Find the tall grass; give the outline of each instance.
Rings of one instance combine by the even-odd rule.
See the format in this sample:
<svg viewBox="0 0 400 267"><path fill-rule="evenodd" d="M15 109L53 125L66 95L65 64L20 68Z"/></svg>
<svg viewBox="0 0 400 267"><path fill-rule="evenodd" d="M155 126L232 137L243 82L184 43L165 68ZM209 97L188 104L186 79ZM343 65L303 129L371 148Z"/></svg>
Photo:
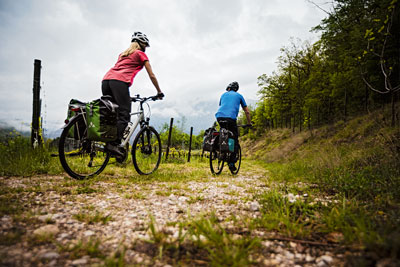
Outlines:
<svg viewBox="0 0 400 267"><path fill-rule="evenodd" d="M200 262L209 264L212 266L248 266L254 263L250 255L260 247L260 240L249 235L235 235L227 232L217 218L215 214L211 214L208 216L200 216L196 218L189 218L187 221L178 223L178 235L172 237L162 230L158 229L154 219L152 216L149 225L150 243L154 244L158 249L158 257L163 258L164 256L172 258L177 262L177 266L181 265L186 266L185 262Z"/></svg>
<svg viewBox="0 0 400 267"><path fill-rule="evenodd" d="M1 143L0 144L0 175L5 176L31 176L36 174L51 173L60 173L61 171L60 164L58 164L58 158L52 158L50 150L47 145L33 149L30 143L29 138L21 136L14 132L13 135Z"/></svg>
<svg viewBox="0 0 400 267"><path fill-rule="evenodd" d="M295 205L284 200L284 192L269 192L258 197L263 204L263 216L257 224L266 228L276 230L286 235L312 238L310 227L317 233L326 234L338 231L343 237L342 241L348 244L357 243L379 253L385 257L393 255L398 258L400 251L400 241L393 242L393 236L400 237L400 133L399 128L395 128L382 124L380 116L374 115L360 117L346 123L342 122L315 130L307 135L302 133L303 142L299 145L299 135L286 136L271 132L271 136L282 136L279 140L273 138L274 144L263 144L268 152L258 157L259 161L271 173L271 179L289 186L299 182L304 182L314 188L311 192L324 198L328 197L335 200L326 206ZM281 147L285 148L290 147L292 142L296 143L295 149L289 150L283 155L273 154Z"/></svg>

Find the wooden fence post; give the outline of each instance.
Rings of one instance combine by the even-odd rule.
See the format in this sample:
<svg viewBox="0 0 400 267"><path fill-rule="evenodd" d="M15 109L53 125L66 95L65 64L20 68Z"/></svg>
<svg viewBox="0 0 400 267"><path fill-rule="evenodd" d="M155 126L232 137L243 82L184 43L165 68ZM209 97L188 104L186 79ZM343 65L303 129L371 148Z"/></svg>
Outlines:
<svg viewBox="0 0 400 267"><path fill-rule="evenodd" d="M190 162L191 153L192 137L193 131L193 127L191 127L190 132L189 148L188 153L188 162Z"/></svg>
<svg viewBox="0 0 400 267"><path fill-rule="evenodd" d="M169 150L171 143L171 139L173 124L173 120L175 119L171 118L170 123L169 133L168 138L167 146L166 155L166 161L168 158Z"/></svg>
<svg viewBox="0 0 400 267"><path fill-rule="evenodd" d="M31 133L31 142L32 146L41 145L42 143L42 138L40 135L40 126L41 128L40 121L41 106L40 95L40 87L41 65L41 60L35 59L34 62L34 66L33 89L33 105Z"/></svg>

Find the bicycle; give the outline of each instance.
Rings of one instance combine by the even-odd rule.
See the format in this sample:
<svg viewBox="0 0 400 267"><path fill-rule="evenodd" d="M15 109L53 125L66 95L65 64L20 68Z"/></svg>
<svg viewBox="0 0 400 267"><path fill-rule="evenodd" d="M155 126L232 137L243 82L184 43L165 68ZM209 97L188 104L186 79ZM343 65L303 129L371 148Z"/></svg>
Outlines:
<svg viewBox="0 0 400 267"><path fill-rule="evenodd" d="M109 162L112 153L105 149L106 142L93 141L86 139L87 127L85 103L70 104L68 108L76 114L71 119L67 119L59 141L59 157L61 164L64 169L72 178L79 179L84 179L101 173L105 168ZM123 156L116 156L116 161L121 163L125 162L128 156L129 146L129 141L136 129L139 124L140 128L134 139L131 151L133 164L137 172L142 175L149 175L158 169L161 159L162 150L160 137L157 131L153 127L149 125L150 117L150 111L146 118L143 106L145 103L150 110L150 106L147 102L151 100L156 101L159 96L141 97L138 95L131 97L131 102L139 102L139 107L137 112L130 113L130 115L137 115L137 120L133 123L130 121L124 132L120 147L124 147ZM74 131L74 137L70 136L71 131Z"/></svg>
<svg viewBox="0 0 400 267"><path fill-rule="evenodd" d="M214 137L214 140L212 148L210 152L209 158L210 162L210 169L212 173L218 175L222 172L225 162L227 162L231 157L232 152L227 151L227 152L221 150L219 139L220 131L216 131L212 133ZM236 162L236 168L235 170L231 169L230 170L233 175L236 175L239 171L241 164L241 149L240 144L237 144L237 151L235 160ZM239 125L236 127L251 127L251 125Z"/></svg>

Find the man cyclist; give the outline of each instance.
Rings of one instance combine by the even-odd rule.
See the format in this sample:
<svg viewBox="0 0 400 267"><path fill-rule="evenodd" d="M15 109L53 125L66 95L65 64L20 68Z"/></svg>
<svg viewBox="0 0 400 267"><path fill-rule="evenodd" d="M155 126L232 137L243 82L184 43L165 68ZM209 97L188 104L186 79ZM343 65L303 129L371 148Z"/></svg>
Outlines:
<svg viewBox="0 0 400 267"><path fill-rule="evenodd" d="M241 106L245 113L248 124L251 124L250 112L244 99L242 95L237 92L239 88L238 82L234 81L227 86L226 91L221 97L219 104L219 108L215 116L221 128L224 128L230 131L234 134L235 146L234 152L232 153L228 163L229 168L232 172L236 170L235 163L237 159L236 155L238 151L238 136L239 136L237 124L237 118L239 111L239 107Z"/></svg>
<svg viewBox="0 0 400 267"><path fill-rule="evenodd" d="M153 72L147 56L145 53L146 47L149 47L149 41L146 35L140 32L134 32L131 39L131 44L125 51L120 54L116 63L105 75L102 81L102 91L103 95L111 95L113 99L119 106L119 114L117 126L118 139L111 143L107 143L106 149L115 154L121 156L122 154L121 149L118 145L121 143L122 135L130 120L131 104L131 100L129 90L134 78L139 71L144 67L148 73L149 77L157 91L159 99L163 99L164 95L161 90L156 77Z"/></svg>

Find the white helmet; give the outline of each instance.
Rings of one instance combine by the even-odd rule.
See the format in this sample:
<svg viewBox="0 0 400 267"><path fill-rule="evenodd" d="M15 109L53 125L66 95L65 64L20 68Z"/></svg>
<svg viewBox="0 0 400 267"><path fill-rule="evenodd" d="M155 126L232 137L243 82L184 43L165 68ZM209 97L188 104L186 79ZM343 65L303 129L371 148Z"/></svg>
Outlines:
<svg viewBox="0 0 400 267"><path fill-rule="evenodd" d="M147 37L144 33L138 32L134 32L134 34L132 36L131 42L138 41L146 45L146 47L150 47L148 38Z"/></svg>

